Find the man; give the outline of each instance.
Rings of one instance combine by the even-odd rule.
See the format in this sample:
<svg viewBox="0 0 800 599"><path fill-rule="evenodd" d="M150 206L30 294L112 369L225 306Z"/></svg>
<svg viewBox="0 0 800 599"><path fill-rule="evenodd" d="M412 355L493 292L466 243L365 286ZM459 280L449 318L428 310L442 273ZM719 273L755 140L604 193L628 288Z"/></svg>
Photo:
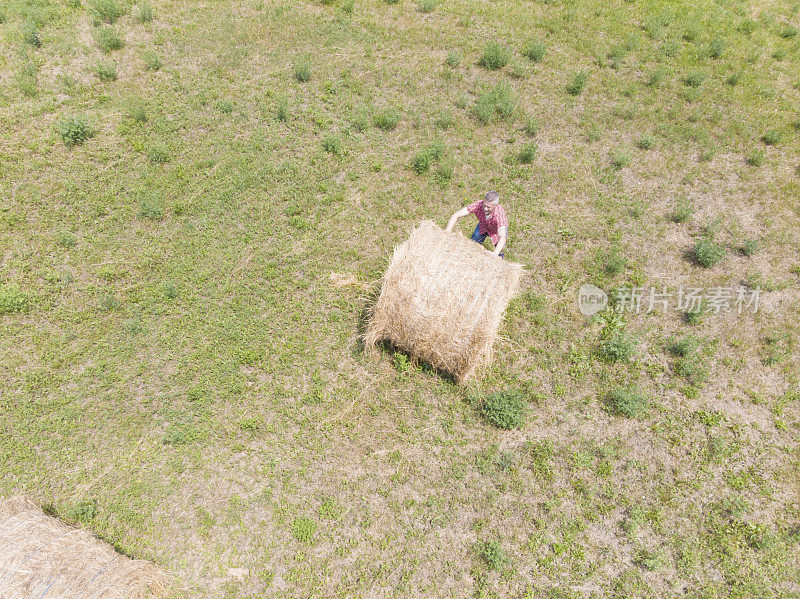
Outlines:
<svg viewBox="0 0 800 599"><path fill-rule="evenodd" d="M504 209L499 203L499 194L495 191L491 191L485 194L484 198L457 211L450 218L446 228L446 232L451 232L459 218L473 214L478 218L478 223L471 237L472 240L482 245L488 235L494 245L493 255L504 258L504 250L507 242L508 230L508 223Z"/></svg>

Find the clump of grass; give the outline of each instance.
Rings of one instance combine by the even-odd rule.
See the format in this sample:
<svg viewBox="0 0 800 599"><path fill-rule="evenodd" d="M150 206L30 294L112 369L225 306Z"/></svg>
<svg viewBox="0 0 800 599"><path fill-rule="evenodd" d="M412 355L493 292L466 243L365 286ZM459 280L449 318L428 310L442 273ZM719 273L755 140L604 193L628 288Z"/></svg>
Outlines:
<svg viewBox="0 0 800 599"><path fill-rule="evenodd" d="M401 115L400 111L393 107L386 107L374 115L373 120L373 125L384 131L390 131L396 128L401 119Z"/></svg>
<svg viewBox="0 0 800 599"><path fill-rule="evenodd" d="M683 313L684 320L688 325L696 326L702 323L704 319L706 311L704 304L699 304L696 309L689 310Z"/></svg>
<svg viewBox="0 0 800 599"><path fill-rule="evenodd" d="M670 338L667 343L667 351L671 354L678 357L685 357L695 352L700 344L699 339L693 335L688 335L681 338Z"/></svg>
<svg viewBox="0 0 800 599"><path fill-rule="evenodd" d="M163 164L169 162L170 158L169 152L164 148L160 146L154 146L149 149L147 153L149 161L154 164Z"/></svg>
<svg viewBox="0 0 800 599"><path fill-rule="evenodd" d="M635 143L637 148L644 150L648 150L655 146L655 138L651 135L646 134L641 136L637 139Z"/></svg>
<svg viewBox="0 0 800 599"><path fill-rule="evenodd" d="M732 86L732 87L737 85L741 82L742 75L740 71L736 71L727 77L725 81L727 85Z"/></svg>
<svg viewBox="0 0 800 599"><path fill-rule="evenodd" d="M15 76L15 81L18 87L23 94L28 97L35 97L38 93L37 81L38 77L38 65L32 60L26 60L21 66Z"/></svg>
<svg viewBox="0 0 800 599"><path fill-rule="evenodd" d="M306 57L300 57L295 63L293 67L293 76L295 80L301 83L308 82L312 77L310 60Z"/></svg>
<svg viewBox="0 0 800 599"><path fill-rule="evenodd" d="M484 47L481 58L479 61L479 65L489 70L495 70L506 66L510 60L510 52L506 47L496 42L490 42Z"/></svg>
<svg viewBox="0 0 800 599"><path fill-rule="evenodd" d="M286 99L282 97L278 102L276 106L276 119L281 122L285 122L288 121L289 115L288 103Z"/></svg>
<svg viewBox="0 0 800 599"><path fill-rule="evenodd" d="M11 283L0 285L0 315L27 311L31 303L29 296L21 290L18 285Z"/></svg>
<svg viewBox="0 0 800 599"><path fill-rule="evenodd" d="M505 561L505 558L502 549L497 541L490 540L486 541L481 541L476 544L475 549L476 553L489 569L496 570L500 568Z"/></svg>
<svg viewBox="0 0 800 599"><path fill-rule="evenodd" d="M737 28L738 31L747 35L752 34L758 27L758 22L751 19L744 19Z"/></svg>
<svg viewBox="0 0 800 599"><path fill-rule="evenodd" d="M161 57L154 51L148 49L143 52L142 57L145 67L149 71L156 71L160 70L163 64Z"/></svg>
<svg viewBox="0 0 800 599"><path fill-rule="evenodd" d="M434 119L435 126L441 129L448 129L453 126L455 122L455 118L452 112L448 110L440 110Z"/></svg>
<svg viewBox="0 0 800 599"><path fill-rule="evenodd" d="M424 149L417 152L413 157L411 163L411 167L412 171L419 175L426 173L430 168L430 167L433 162L433 156L430 149Z"/></svg>
<svg viewBox="0 0 800 599"><path fill-rule="evenodd" d="M770 129L763 135L761 139L765 144L770 146L779 144L782 139L782 134L779 130L775 129Z"/></svg>
<svg viewBox="0 0 800 599"><path fill-rule="evenodd" d="M452 161L446 161L439 165L434 175L435 180L442 186L446 185L452 178L454 173L455 167Z"/></svg>
<svg viewBox="0 0 800 599"><path fill-rule="evenodd" d="M231 114L233 111L235 106L233 102L227 99L223 99L216 102L215 107L220 113L225 114Z"/></svg>
<svg viewBox="0 0 800 599"><path fill-rule="evenodd" d="M56 239L56 243L60 246L66 248L70 248L74 247L77 243L77 237L72 233L68 231L63 231L58 234Z"/></svg>
<svg viewBox="0 0 800 599"><path fill-rule="evenodd" d="M94 135L94 129L89 123L85 116L79 115L68 117L60 121L57 126L58 133L62 141L66 146L71 147L82 144L87 140Z"/></svg>
<svg viewBox="0 0 800 599"><path fill-rule="evenodd" d="M649 401L647 397L641 390L634 386L623 386L615 388L609 395L608 400L609 406L613 412L631 418L635 417L645 412L649 407Z"/></svg>
<svg viewBox="0 0 800 599"><path fill-rule="evenodd" d="M42 47L42 42L39 33L38 25L32 21L27 21L22 26L22 38L24 43L32 47L37 49Z"/></svg>
<svg viewBox="0 0 800 599"><path fill-rule="evenodd" d="M521 54L527 58L534 62L540 62L546 54L547 46L540 41L531 38L525 42L521 49Z"/></svg>
<svg viewBox="0 0 800 599"><path fill-rule="evenodd" d="M155 17L154 11L151 4L145 1L138 4L136 11L135 17L138 22L143 23L149 23L153 21Z"/></svg>
<svg viewBox="0 0 800 599"><path fill-rule="evenodd" d="M123 5L115 0L96 0L91 4L90 12L96 25L102 22L112 24L125 14L125 9Z"/></svg>
<svg viewBox="0 0 800 599"><path fill-rule="evenodd" d="M425 14L431 13L435 10L439 3L439 0L418 0L417 7L418 11Z"/></svg>
<svg viewBox="0 0 800 599"><path fill-rule="evenodd" d="M723 260L725 256L725 248L713 238L712 234L703 234L695 244L692 251L692 256L697 264L705 268L711 268Z"/></svg>
<svg viewBox="0 0 800 599"><path fill-rule="evenodd" d="M742 254L748 257L750 257L757 253L760 248L760 244L758 240L752 239L748 239L742 244L741 249Z"/></svg>
<svg viewBox="0 0 800 599"><path fill-rule="evenodd" d="M576 96L580 95L582 93L589 78L589 73L586 71L582 71L575 74L566 86L566 90L569 95Z"/></svg>
<svg viewBox="0 0 800 599"><path fill-rule="evenodd" d="M400 0L384 0L385 3L391 5L395 5L399 4Z"/></svg>
<svg viewBox="0 0 800 599"><path fill-rule="evenodd" d="M535 137L538 133L540 129L540 123L536 117L530 116L526 121L524 127L524 132L530 137Z"/></svg>
<svg viewBox="0 0 800 599"><path fill-rule="evenodd" d="M685 201L683 201L675 206L671 213L669 213L668 218L671 221L675 223L683 223L688 221L692 216L694 212L693 206Z"/></svg>
<svg viewBox="0 0 800 599"><path fill-rule="evenodd" d="M112 26L101 26L94 31L94 38L102 52L107 54L113 51L121 49L124 44L122 37L119 34Z"/></svg>
<svg viewBox="0 0 800 599"><path fill-rule="evenodd" d="M295 517L292 522L291 531L292 536L297 540L303 543L310 543L313 539L317 530L317 524L309 518L305 516Z"/></svg>
<svg viewBox="0 0 800 599"><path fill-rule="evenodd" d="M501 82L491 89L480 94L473 107L472 113L482 124L487 124L498 118L504 119L510 117L514 112L516 105L512 90L507 83Z"/></svg>
<svg viewBox="0 0 800 599"><path fill-rule="evenodd" d="M529 164L533 163L538 150L538 146L535 142L531 142L524 145L521 150L518 157L520 163L525 164Z"/></svg>
<svg viewBox="0 0 800 599"><path fill-rule="evenodd" d="M354 0L346 0L342 3L341 8L344 13L348 15L352 15L354 11Z"/></svg>
<svg viewBox="0 0 800 599"><path fill-rule="evenodd" d="M798 36L800 30L795 26L789 24L785 24L779 32L779 36L785 39L792 39Z"/></svg>
<svg viewBox="0 0 800 599"><path fill-rule="evenodd" d="M746 159L747 164L754 167L759 167L764 164L766 160L766 156L763 150L759 149L756 149L747 154Z"/></svg>
<svg viewBox="0 0 800 599"><path fill-rule="evenodd" d="M66 514L67 518L76 521L86 524L87 523L94 519L98 511L96 501L93 499L87 499L79 502L71 508L67 510Z"/></svg>
<svg viewBox="0 0 800 599"><path fill-rule="evenodd" d="M686 86L695 88L700 87L705 80L705 74L700 71L692 71L685 76L682 81Z"/></svg>
<svg viewBox="0 0 800 599"><path fill-rule="evenodd" d="M633 336L628 334L621 328L614 328L613 330L601 332L601 339L597 349L598 356L604 361L609 363L618 362L627 362L634 356L638 347L638 340Z"/></svg>
<svg viewBox="0 0 800 599"><path fill-rule="evenodd" d="M481 408L481 412L488 422L502 429L507 430L521 427L524 424L527 411L527 404L518 394L509 392L501 392L488 395L484 400Z"/></svg>
<svg viewBox="0 0 800 599"><path fill-rule="evenodd" d="M456 50L452 50L454 51L449 52L445 60L446 65L454 68L459 66L461 61L461 54Z"/></svg>
<svg viewBox="0 0 800 599"><path fill-rule="evenodd" d="M724 53L726 47L726 43L724 39L718 37L711 40L708 49L708 53L711 58L717 59L721 58Z"/></svg>
<svg viewBox="0 0 800 599"><path fill-rule="evenodd" d="M164 215L162 203L159 198L148 195L141 199L140 208L138 215L141 218L151 220L161 220Z"/></svg>
<svg viewBox="0 0 800 599"><path fill-rule="evenodd" d="M616 148L611 151L610 156L612 166L616 169L619 170L630 165L632 159L631 154L627 149L621 148Z"/></svg>
<svg viewBox="0 0 800 599"><path fill-rule="evenodd" d="M106 82L115 81L117 78L116 66L112 63L106 63L99 61L94 65L93 71L96 77L101 81Z"/></svg>
<svg viewBox="0 0 800 599"><path fill-rule="evenodd" d="M690 352L675 362L674 367L674 371L676 375L684 378L690 384L695 387L701 387L707 381L709 373L702 358L694 352Z"/></svg>
<svg viewBox="0 0 800 599"><path fill-rule="evenodd" d="M340 137L334 134L327 134L323 139L322 145L325 152L335 155L340 155L342 150L342 141Z"/></svg>
<svg viewBox="0 0 800 599"><path fill-rule="evenodd" d="M698 160L701 162L710 162L714 157L716 153L716 147L712 145L701 149L698 155Z"/></svg>

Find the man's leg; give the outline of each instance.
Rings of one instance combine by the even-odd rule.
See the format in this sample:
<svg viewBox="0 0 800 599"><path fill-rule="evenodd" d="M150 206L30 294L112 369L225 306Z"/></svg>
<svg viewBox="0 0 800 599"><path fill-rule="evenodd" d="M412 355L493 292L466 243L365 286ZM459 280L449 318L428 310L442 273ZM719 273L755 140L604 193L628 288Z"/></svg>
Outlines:
<svg viewBox="0 0 800 599"><path fill-rule="evenodd" d="M478 224L475 229L470 239L476 242L476 243L483 244L488 234L480 234L479 229L480 225Z"/></svg>

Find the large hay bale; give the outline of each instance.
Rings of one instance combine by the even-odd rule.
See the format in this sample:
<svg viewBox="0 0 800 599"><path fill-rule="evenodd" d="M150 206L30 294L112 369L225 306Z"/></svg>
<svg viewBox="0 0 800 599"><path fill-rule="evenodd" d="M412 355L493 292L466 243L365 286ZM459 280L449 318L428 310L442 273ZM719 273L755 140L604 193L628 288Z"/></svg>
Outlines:
<svg viewBox="0 0 800 599"><path fill-rule="evenodd" d="M383 278L380 295L373 309L365 336L365 345L372 348L383 339L440 369L450 373L461 383L470 378L478 368L491 362L493 344L506 307L518 288L523 266L493 256L479 245L457 232L447 233L430 221L423 221L412 233L409 239L395 249L391 262Z"/></svg>
<svg viewBox="0 0 800 599"><path fill-rule="evenodd" d="M68 526L57 519L49 516L27 499L20 497L0 500L0 598L5 599L29 599L33 598L56 599L141 599L145 598L158 599L166 596L166 586L164 574L151 563L141 560L133 560L117 552L110 546L84 530Z"/></svg>

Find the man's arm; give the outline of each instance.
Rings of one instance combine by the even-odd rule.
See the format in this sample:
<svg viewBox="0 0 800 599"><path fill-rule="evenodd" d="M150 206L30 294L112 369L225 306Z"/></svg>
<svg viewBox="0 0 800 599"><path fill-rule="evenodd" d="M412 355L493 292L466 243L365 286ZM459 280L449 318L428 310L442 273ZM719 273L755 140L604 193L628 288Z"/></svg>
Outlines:
<svg viewBox="0 0 800 599"><path fill-rule="evenodd" d="M505 247L507 239L507 226L502 226L498 228L498 234L499 238L496 246L493 251L493 256L498 256L502 252Z"/></svg>
<svg viewBox="0 0 800 599"><path fill-rule="evenodd" d="M445 231L450 233L453 229L458 219L467 216L469 213L467 206L452 214L449 220Z"/></svg>

